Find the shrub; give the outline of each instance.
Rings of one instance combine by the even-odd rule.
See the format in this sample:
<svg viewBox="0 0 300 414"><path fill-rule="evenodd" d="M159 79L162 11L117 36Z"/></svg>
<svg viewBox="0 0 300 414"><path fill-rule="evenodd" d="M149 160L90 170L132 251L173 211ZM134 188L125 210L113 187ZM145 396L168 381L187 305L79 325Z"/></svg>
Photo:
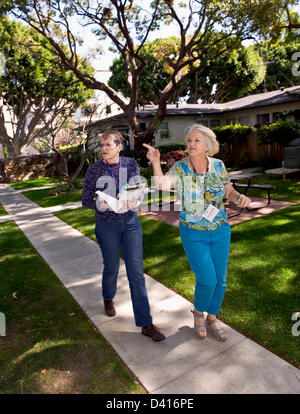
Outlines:
<svg viewBox="0 0 300 414"><path fill-rule="evenodd" d="M147 168L148 164L148 160L146 157L147 150L146 149L136 149L132 150L128 149L125 149L120 152L120 155L125 157L134 158L137 162L140 167Z"/></svg>
<svg viewBox="0 0 300 414"><path fill-rule="evenodd" d="M215 133L220 144L233 144L242 143L242 141L246 140L248 136L254 129L253 127L246 126L238 124L232 124L224 126L211 128Z"/></svg>
<svg viewBox="0 0 300 414"><path fill-rule="evenodd" d="M173 151L181 150L185 150L186 148L186 144L184 143L175 143L171 144L158 146L157 147L162 155Z"/></svg>
<svg viewBox="0 0 300 414"><path fill-rule="evenodd" d="M161 158L163 160L161 161L166 161L168 167L171 166L177 161L181 160L186 157L186 152L183 150L177 150L173 151L163 154Z"/></svg>
<svg viewBox="0 0 300 414"><path fill-rule="evenodd" d="M140 167L140 175L146 179L149 187L151 184L151 178L153 174L152 168L150 167L146 168L142 167Z"/></svg>
<svg viewBox="0 0 300 414"><path fill-rule="evenodd" d="M271 144L276 143L287 144L295 138L300 137L300 123L296 121L282 121L260 127L257 131L261 144Z"/></svg>

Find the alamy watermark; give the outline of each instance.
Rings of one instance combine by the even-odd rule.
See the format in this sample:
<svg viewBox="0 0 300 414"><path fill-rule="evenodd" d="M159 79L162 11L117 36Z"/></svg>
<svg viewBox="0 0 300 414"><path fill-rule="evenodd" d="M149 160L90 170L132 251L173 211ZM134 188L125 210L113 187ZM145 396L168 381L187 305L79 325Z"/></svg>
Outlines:
<svg viewBox="0 0 300 414"><path fill-rule="evenodd" d="M294 54L293 52L292 59L293 61L297 61L296 62L292 67L292 75L296 77L300 75L300 52L295 52Z"/></svg>
<svg viewBox="0 0 300 414"><path fill-rule="evenodd" d="M0 54L0 76L4 76L6 73L5 58L4 54L1 51Z"/></svg>
<svg viewBox="0 0 300 414"><path fill-rule="evenodd" d="M6 319L5 314L0 312L0 336L6 336Z"/></svg>
<svg viewBox="0 0 300 414"><path fill-rule="evenodd" d="M293 321L297 321L297 322L293 324L292 329L292 335L296 337L300 335L300 312L295 312L294 314L293 312L292 319Z"/></svg>

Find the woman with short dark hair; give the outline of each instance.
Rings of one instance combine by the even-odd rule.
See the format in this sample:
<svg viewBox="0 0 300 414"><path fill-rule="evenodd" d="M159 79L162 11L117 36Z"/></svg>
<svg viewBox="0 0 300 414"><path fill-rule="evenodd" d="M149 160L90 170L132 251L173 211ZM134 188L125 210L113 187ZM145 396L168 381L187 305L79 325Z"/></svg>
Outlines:
<svg viewBox="0 0 300 414"><path fill-rule="evenodd" d="M132 158L120 157L120 151L122 150L123 136L118 130L109 130L100 135L100 147L103 158L89 167L85 178L82 196L82 203L83 207L94 209L96 221L95 234L102 253L104 266L102 278L102 294L104 301L105 314L113 317L116 313L113 300L116 294L120 259L120 247L123 252L127 275L129 282L131 297L136 325L142 328L142 333L155 341L161 341L165 338L152 323L148 298L145 282L143 266L143 248L141 224L136 211L137 204L133 206L128 206L117 212L112 211L105 202L97 202L94 198L95 192L99 190L116 198L124 185L141 183L141 179L137 162Z"/></svg>

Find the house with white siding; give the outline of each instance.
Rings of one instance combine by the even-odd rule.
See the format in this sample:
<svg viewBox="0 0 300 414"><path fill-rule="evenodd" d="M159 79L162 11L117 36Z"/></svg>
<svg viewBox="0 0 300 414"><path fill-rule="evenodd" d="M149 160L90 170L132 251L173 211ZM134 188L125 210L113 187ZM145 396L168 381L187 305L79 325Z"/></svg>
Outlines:
<svg viewBox="0 0 300 414"><path fill-rule="evenodd" d="M173 143L183 142L184 131L187 126L196 123L202 124L209 127L222 126L233 123L239 123L243 125L255 126L259 126L272 123L277 121L283 113L291 120L300 120L300 85L295 86L274 91L252 95L225 103L219 104L178 104L168 105L166 118L161 123L155 137L155 145L161 145ZM110 128L114 128L118 129L128 137L128 144L132 150L134 147L134 141L124 112L116 115L107 117L91 125L95 131L100 132ZM147 125L156 112L157 106L147 105L136 109L136 115L142 129L145 129Z"/></svg>

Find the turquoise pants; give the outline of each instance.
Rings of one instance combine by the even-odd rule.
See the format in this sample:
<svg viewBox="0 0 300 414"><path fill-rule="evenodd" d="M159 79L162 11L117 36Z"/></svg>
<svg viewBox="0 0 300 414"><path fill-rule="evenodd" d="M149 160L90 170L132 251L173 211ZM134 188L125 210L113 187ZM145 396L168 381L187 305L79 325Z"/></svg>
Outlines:
<svg viewBox="0 0 300 414"><path fill-rule="evenodd" d="M180 223L179 227L182 243L190 265L196 276L196 284L194 298L194 305L195 309L201 312L205 311L211 314L215 315L219 312L223 299L226 288L226 281L228 261L230 246L230 237L231 231L229 223L224 223L215 230L197 230L186 226Z"/></svg>

